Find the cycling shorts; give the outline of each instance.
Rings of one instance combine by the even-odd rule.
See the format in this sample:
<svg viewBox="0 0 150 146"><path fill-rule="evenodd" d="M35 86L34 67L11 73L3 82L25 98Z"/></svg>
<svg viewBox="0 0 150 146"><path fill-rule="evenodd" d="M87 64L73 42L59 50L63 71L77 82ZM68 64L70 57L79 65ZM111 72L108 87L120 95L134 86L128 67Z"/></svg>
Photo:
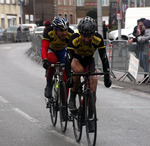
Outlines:
<svg viewBox="0 0 150 146"><path fill-rule="evenodd" d="M95 62L94 58L91 58L90 62L89 59L87 63L87 61L82 59L82 62L80 57L80 60L75 57L75 58L72 59L74 60L75 59L78 60L83 67L84 69L84 73L89 71L92 72L97 72L97 70L95 68ZM91 77L96 79L99 77L96 75L91 75Z"/></svg>
<svg viewBox="0 0 150 146"><path fill-rule="evenodd" d="M65 59L66 49L65 47L63 50L56 51L50 48L48 52L49 53L54 53L56 56L58 60L58 62L63 63L65 63Z"/></svg>

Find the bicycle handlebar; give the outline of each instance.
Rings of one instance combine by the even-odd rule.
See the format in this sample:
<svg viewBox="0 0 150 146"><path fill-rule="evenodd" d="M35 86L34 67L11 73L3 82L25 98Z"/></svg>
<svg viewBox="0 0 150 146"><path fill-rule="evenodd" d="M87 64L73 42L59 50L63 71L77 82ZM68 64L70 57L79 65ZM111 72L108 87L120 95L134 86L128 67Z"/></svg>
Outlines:
<svg viewBox="0 0 150 146"><path fill-rule="evenodd" d="M65 67L65 65L66 64L57 62L56 64L50 64L50 67Z"/></svg>
<svg viewBox="0 0 150 146"><path fill-rule="evenodd" d="M72 76L85 76L98 75L105 75L110 73L107 72L97 72L99 73L91 72L87 72L85 73L71 73Z"/></svg>

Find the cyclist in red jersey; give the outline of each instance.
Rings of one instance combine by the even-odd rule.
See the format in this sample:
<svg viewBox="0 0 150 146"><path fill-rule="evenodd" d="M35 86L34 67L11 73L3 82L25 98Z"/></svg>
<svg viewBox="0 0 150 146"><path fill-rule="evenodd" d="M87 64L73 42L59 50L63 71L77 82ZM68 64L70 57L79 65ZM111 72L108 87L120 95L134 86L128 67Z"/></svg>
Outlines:
<svg viewBox="0 0 150 146"><path fill-rule="evenodd" d="M44 32L42 40L42 45L41 56L43 60L43 67L46 69L47 73L46 77L47 81L47 83L45 89L45 97L47 98L51 98L51 93L52 79L53 75L55 72L55 68L53 67L49 67L49 63L54 64L58 62L63 63L65 63L65 58L66 48L69 42L69 40L73 32L74 31L69 28L69 23L66 18L60 17L55 17L53 21L52 22L52 26L49 26L49 28L44 30ZM66 81L67 80L64 72L63 77L64 75L64 81Z"/></svg>

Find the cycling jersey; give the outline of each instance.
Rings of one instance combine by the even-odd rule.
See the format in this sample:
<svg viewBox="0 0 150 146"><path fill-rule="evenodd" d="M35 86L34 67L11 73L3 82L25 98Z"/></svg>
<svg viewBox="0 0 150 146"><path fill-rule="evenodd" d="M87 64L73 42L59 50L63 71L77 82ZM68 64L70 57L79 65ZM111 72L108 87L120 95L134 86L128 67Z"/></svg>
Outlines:
<svg viewBox="0 0 150 146"><path fill-rule="evenodd" d="M71 75L70 74L71 66L70 65L73 58L76 58L84 68L91 63L92 60L94 56L95 51L98 49L99 55L103 65L103 68L104 72L108 72L109 70L109 64L108 59L106 54L106 50L102 36L98 33L94 33L96 34L94 35L90 45L85 45L81 39L81 35L76 33L72 35L71 38L70 42L67 48L67 52L65 62L66 66L65 67L67 78Z"/></svg>
<svg viewBox="0 0 150 146"><path fill-rule="evenodd" d="M68 45L67 49L71 49L74 50L75 53L82 56L93 56L95 51L97 50L95 49L100 49L105 48L105 46L102 38L100 34L96 33L93 38L91 42L91 45L85 45L81 39L81 36L77 33L75 34L71 37L71 41L69 42L72 42Z"/></svg>
<svg viewBox="0 0 150 146"><path fill-rule="evenodd" d="M51 43L49 45L51 46L49 47L56 51L59 50L60 50L64 49L67 45L69 41L70 37L72 34L69 32L68 32L65 40L60 39L53 29L53 28L47 33L45 30L45 34L44 32L42 40L47 40Z"/></svg>

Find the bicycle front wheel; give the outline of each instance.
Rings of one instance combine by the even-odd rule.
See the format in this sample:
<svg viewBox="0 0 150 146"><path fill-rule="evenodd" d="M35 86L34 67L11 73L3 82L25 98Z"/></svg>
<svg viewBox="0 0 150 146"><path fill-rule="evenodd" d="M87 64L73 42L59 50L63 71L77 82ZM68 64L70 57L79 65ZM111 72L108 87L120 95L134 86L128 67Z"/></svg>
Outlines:
<svg viewBox="0 0 150 146"><path fill-rule="evenodd" d="M59 104L60 118L61 131L64 132L66 131L68 118L67 102L67 92L65 82L60 82L59 93L59 101L60 99Z"/></svg>
<svg viewBox="0 0 150 146"><path fill-rule="evenodd" d="M58 98L57 85L56 87L55 82L53 79L52 84L52 97L49 101L50 107L49 111L50 109L50 113L51 121L53 126L56 126L57 120L58 106Z"/></svg>
<svg viewBox="0 0 150 146"><path fill-rule="evenodd" d="M88 144L90 146L94 146L96 145L97 129L97 121L96 110L95 99L92 91L90 90L89 89L85 95L87 97L83 98L85 99L85 114L86 128L86 132Z"/></svg>
<svg viewBox="0 0 150 146"><path fill-rule="evenodd" d="M73 120L73 129L75 138L77 142L80 142L82 135L82 124L83 120L82 115L83 108L81 102L81 96L82 95L78 94L76 96L76 106L77 108L76 113L72 114Z"/></svg>

